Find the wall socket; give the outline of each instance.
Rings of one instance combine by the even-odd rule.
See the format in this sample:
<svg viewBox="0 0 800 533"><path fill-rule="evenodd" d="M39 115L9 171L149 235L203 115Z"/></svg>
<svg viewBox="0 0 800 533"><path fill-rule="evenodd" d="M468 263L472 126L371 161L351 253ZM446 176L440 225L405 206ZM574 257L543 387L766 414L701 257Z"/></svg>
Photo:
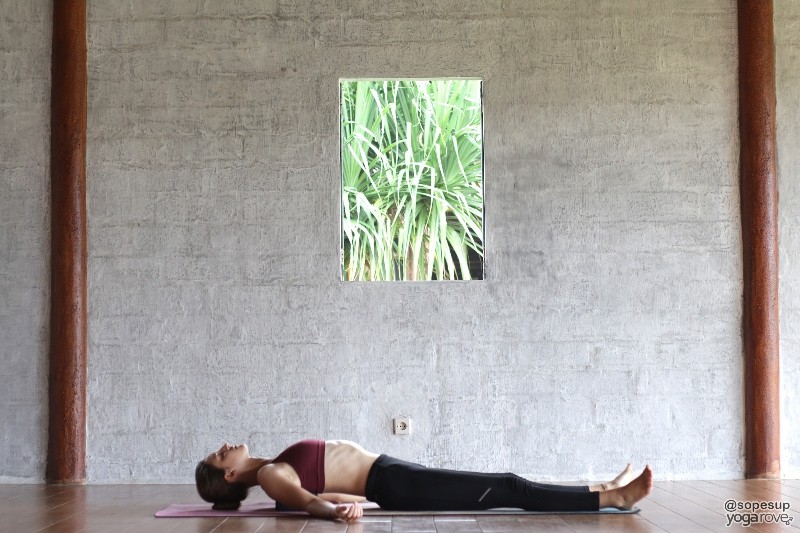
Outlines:
<svg viewBox="0 0 800 533"><path fill-rule="evenodd" d="M398 435L409 435L411 432L411 418L404 415L403 415L393 418L393 434Z"/></svg>

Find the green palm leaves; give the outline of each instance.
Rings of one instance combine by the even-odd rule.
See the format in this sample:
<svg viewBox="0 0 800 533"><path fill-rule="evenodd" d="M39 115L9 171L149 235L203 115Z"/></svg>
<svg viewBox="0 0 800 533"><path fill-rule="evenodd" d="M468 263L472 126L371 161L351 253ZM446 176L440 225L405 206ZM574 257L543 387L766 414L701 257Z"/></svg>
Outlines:
<svg viewBox="0 0 800 533"><path fill-rule="evenodd" d="M437 280L483 278L483 210L481 82L477 80L445 80L441 81L343 81L341 85L342 215L343 275L346 280Z"/></svg>

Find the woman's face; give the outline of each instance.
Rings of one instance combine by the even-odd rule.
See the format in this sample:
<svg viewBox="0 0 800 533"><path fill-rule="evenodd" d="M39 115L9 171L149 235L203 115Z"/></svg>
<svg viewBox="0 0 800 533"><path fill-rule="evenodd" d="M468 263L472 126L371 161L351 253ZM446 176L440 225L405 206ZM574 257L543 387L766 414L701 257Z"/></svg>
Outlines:
<svg viewBox="0 0 800 533"><path fill-rule="evenodd" d="M205 460L207 464L227 471L238 467L245 459L249 458L249 450L245 444L233 445L224 443L219 450L210 454Z"/></svg>

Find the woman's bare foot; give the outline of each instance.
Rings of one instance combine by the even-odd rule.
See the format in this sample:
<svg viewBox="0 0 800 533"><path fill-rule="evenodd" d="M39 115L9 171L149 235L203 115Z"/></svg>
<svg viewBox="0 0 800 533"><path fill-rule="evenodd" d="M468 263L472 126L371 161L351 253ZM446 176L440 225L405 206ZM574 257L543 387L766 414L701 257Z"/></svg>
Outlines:
<svg viewBox="0 0 800 533"><path fill-rule="evenodd" d="M623 487L631 482L635 477L634 471L631 464L629 462L624 470L616 477L611 481L604 484L606 486L606 490Z"/></svg>
<svg viewBox="0 0 800 533"><path fill-rule="evenodd" d="M636 478L625 486L606 491L600 492L600 507L614 507L627 510L632 508L634 504L647 496L651 492L653 484L653 474L651 469L648 464L641 474Z"/></svg>
<svg viewBox="0 0 800 533"><path fill-rule="evenodd" d="M611 481L600 484L590 486L590 491L594 492L610 490L624 486L631 482L634 478L634 470L629 462L623 471Z"/></svg>

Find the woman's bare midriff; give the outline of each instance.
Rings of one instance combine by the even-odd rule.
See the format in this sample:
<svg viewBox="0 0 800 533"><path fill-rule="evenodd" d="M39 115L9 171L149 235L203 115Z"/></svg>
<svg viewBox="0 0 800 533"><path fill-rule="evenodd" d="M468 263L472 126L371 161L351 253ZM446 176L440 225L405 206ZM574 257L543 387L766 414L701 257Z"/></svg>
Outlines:
<svg viewBox="0 0 800 533"><path fill-rule="evenodd" d="M324 493L342 493L360 496L365 495L367 477L370 469L379 455L367 451L357 443L344 440L328 440L325 445L325 484Z"/></svg>

